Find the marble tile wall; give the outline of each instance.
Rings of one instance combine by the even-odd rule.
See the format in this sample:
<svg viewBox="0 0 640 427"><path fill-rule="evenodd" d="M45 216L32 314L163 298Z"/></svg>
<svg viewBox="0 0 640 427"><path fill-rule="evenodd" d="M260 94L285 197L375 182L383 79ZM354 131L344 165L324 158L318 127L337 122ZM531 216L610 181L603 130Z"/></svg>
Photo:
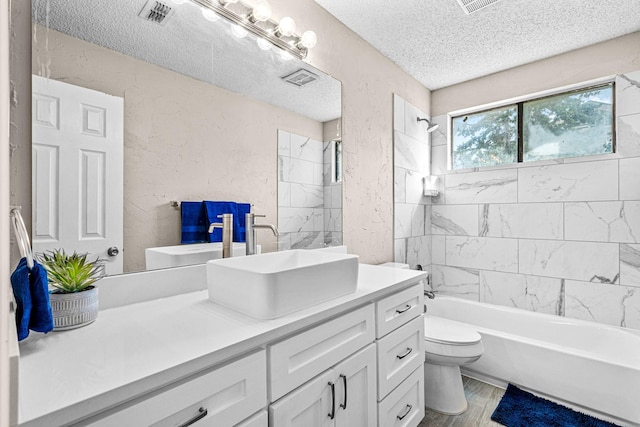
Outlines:
<svg viewBox="0 0 640 427"><path fill-rule="evenodd" d="M417 121L418 117L429 118L427 114L421 111L399 96L394 94L394 248L394 262L407 263L413 270L419 265L424 269L428 269L431 263L431 231L433 226L432 222L431 199L423 196L423 178L430 173L431 162L430 158L429 135L426 131L426 123Z"/></svg>
<svg viewBox="0 0 640 427"><path fill-rule="evenodd" d="M323 207L324 223L323 227L324 233L324 246L333 246L342 245L342 219L343 215L342 206L342 182L335 182L331 175L332 171L331 165L334 160L332 157L331 150L333 146L331 141L323 142L323 199L324 203Z"/></svg>
<svg viewBox="0 0 640 427"><path fill-rule="evenodd" d="M279 250L302 248L316 248L324 246L325 236L325 197L326 191L324 185L323 143L310 138L279 130L278 135L278 227L280 234L278 241Z"/></svg>
<svg viewBox="0 0 640 427"><path fill-rule="evenodd" d="M443 180L443 191L439 197L421 203L431 211L430 225L431 253L431 286L438 292L490 303L636 329L640 329L640 70L616 77L617 153L612 155L560 160L535 164L457 171L447 171L447 115L433 118L441 127L432 134L431 170ZM413 163L407 154L396 162L396 223L396 252L404 248L398 240L410 238L422 222L414 216L417 204L406 204L407 179L399 179ZM402 153L420 153L415 143ZM407 137L395 139L403 145Z"/></svg>

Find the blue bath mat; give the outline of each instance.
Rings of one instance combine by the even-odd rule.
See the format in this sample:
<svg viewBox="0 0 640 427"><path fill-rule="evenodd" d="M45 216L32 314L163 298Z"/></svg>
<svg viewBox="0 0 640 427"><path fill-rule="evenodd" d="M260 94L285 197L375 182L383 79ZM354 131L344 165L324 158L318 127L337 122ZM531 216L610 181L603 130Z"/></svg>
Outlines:
<svg viewBox="0 0 640 427"><path fill-rule="evenodd" d="M511 384L508 384L507 390L492 415L490 419L508 427L620 427L615 424L597 419L591 416L577 412L573 410L522 390Z"/></svg>

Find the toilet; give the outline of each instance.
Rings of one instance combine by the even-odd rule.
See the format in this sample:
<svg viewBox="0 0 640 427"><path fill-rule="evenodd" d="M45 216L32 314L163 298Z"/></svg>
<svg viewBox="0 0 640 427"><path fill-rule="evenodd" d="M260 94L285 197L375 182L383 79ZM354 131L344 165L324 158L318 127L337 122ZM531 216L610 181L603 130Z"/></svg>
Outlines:
<svg viewBox="0 0 640 427"><path fill-rule="evenodd" d="M428 314L428 299L426 302L427 312L424 316L425 339L425 361L424 365L425 385L425 406L430 409L448 415L457 415L465 412L468 407L463 386L460 367L474 362L480 358L484 351L481 335L476 331L464 324ZM401 268L409 268L407 264L395 263L386 263L382 266Z"/></svg>
<svg viewBox="0 0 640 427"><path fill-rule="evenodd" d="M472 363L480 358L484 350L483 344L479 333L463 324L435 316L428 315L428 302L427 305L427 313L424 318L425 328L425 407L447 415L457 415L466 411L467 405L460 370L460 366Z"/></svg>

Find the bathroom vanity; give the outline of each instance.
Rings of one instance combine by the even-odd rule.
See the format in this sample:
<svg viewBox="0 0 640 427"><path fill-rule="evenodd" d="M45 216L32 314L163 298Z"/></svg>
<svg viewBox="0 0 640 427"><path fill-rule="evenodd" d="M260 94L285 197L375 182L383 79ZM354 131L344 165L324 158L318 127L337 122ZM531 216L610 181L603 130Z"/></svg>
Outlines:
<svg viewBox="0 0 640 427"><path fill-rule="evenodd" d="M297 426L417 426L424 415L423 287L421 281L426 273L378 266L359 265L357 291L272 320L259 320L208 301L205 274L197 291L102 310L94 324L76 330L37 336L21 343L19 418L21 426L85 425L98 426L148 425L161 426L185 425L262 427Z"/></svg>

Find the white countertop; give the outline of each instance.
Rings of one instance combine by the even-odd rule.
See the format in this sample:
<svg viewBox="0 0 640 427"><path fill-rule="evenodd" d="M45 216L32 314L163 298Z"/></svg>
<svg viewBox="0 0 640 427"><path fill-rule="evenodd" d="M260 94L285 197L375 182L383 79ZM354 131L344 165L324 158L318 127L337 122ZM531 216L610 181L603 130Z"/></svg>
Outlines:
<svg viewBox="0 0 640 427"><path fill-rule="evenodd" d="M360 264L357 292L272 320L258 320L224 308L209 301L207 291L199 291L101 311L93 324L74 330L44 334L32 337L20 344L19 419L21 426L58 426L101 412L155 389L236 357L305 328L402 289L425 277L427 273Z"/></svg>

